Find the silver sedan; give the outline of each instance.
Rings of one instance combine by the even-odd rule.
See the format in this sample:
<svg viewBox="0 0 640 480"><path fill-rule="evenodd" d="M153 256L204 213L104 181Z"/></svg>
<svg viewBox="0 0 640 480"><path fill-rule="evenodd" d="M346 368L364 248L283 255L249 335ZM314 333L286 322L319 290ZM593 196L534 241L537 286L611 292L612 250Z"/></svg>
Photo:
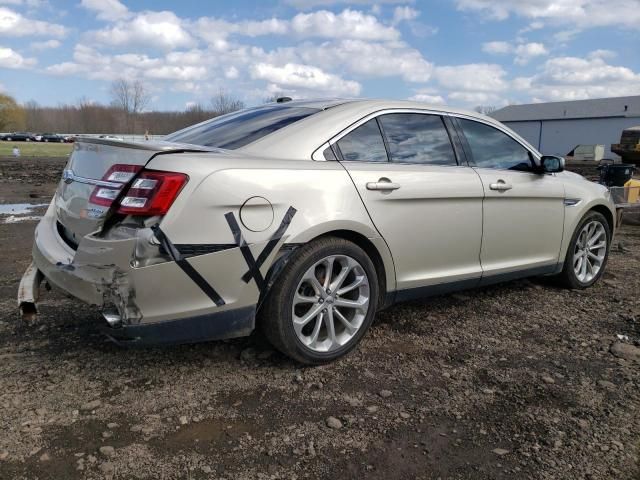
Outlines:
<svg viewBox="0 0 640 480"><path fill-rule="evenodd" d="M119 344L180 343L243 336L259 327L276 348L302 363L313 364L331 361L351 351L364 336L378 310L396 302L530 276L550 275L569 288L587 288L603 275L614 226L615 210L607 189L564 170L562 158L541 155L523 139L497 121L470 112L403 101L331 100L274 103L221 116L164 137L164 141L139 143L87 138L78 139L49 209L36 230L32 265L23 277L18 301L25 316L36 315L39 285L43 281L103 310L105 333Z"/></svg>

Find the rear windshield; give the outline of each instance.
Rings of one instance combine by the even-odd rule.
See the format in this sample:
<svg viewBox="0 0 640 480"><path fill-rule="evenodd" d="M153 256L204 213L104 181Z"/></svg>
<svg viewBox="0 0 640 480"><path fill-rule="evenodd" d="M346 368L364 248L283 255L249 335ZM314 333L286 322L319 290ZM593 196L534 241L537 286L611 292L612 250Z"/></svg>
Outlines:
<svg viewBox="0 0 640 480"><path fill-rule="evenodd" d="M237 149L249 144L267 135L315 113L321 110L311 108L299 107L291 107L280 105L263 106L223 115L168 135L165 140L174 142L228 149Z"/></svg>

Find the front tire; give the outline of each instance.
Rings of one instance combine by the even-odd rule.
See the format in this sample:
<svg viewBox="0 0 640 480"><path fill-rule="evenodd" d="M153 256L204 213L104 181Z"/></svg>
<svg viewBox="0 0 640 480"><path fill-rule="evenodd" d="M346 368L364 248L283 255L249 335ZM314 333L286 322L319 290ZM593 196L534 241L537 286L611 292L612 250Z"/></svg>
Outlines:
<svg viewBox="0 0 640 480"><path fill-rule="evenodd" d="M272 345L286 355L302 363L312 365L330 362L347 354L359 343L369 327L375 315L379 290L375 267L366 253L358 246L342 238L326 237L312 242L297 249L269 293L261 310L259 322L263 332Z"/></svg>
<svg viewBox="0 0 640 480"><path fill-rule="evenodd" d="M562 272L558 276L559 283L567 288L580 289L587 288L597 282L604 272L608 258L611 239L611 229L606 219L600 212L590 211L582 219L575 230L568 248Z"/></svg>

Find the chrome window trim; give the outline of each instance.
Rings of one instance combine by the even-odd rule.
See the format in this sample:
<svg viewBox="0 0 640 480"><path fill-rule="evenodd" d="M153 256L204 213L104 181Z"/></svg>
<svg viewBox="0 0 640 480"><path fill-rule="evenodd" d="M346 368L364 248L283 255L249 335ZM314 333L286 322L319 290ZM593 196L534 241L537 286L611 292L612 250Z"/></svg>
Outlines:
<svg viewBox="0 0 640 480"><path fill-rule="evenodd" d="M525 141L518 136L514 136L512 132L507 130L500 124L495 124L474 116L455 113L449 113L448 116L454 118L459 118L484 124L497 130L503 133L521 145L526 150L533 155L534 159L539 161L541 157L541 154ZM498 170L513 171L507 169L493 169ZM476 167L480 169L485 167ZM522 172L526 174L530 172Z"/></svg>
<svg viewBox="0 0 640 480"><path fill-rule="evenodd" d="M322 152L328 145L332 146L337 144L342 138L363 124L373 119L383 115L397 113L412 113L428 115L449 116L448 112L445 111L410 108L394 108L375 111L363 117L341 131L320 147L314 151L312 158L318 151ZM407 165L429 167L468 167L468 165L456 164L443 164L445 165L411 162L395 162L387 161L386 165ZM382 164L386 162L351 161L338 160L343 163L378 164ZM455 147L451 138L450 139L451 145L455 156ZM444 124L445 129L449 130Z"/></svg>
<svg viewBox="0 0 640 480"><path fill-rule="evenodd" d="M332 161L325 158L324 159L324 154L323 154L326 149L330 147L330 146L329 142L326 142L317 149L312 153L312 160L317 161Z"/></svg>
<svg viewBox="0 0 640 480"><path fill-rule="evenodd" d="M389 108L372 112L361 118L350 125L324 143L313 152L312 159L319 161L326 161L323 156L322 153L327 146L333 146L342 138L363 124L372 119L386 114L397 113L412 113L437 115L445 117L465 119L478 122L494 128L511 138L519 144L532 155L536 163L540 161L541 154L519 136L515 136L501 124L496 124L475 116L441 110L431 109L407 108ZM431 164L405 163L387 162L399 165L421 165L428 166ZM463 166L473 168L485 168L483 167L468 165L440 165L443 166ZM516 170L502 169L494 169L495 171L516 172ZM355 161L352 163L382 163L380 162L369 162ZM531 174L536 172L528 172L520 171L519 173Z"/></svg>

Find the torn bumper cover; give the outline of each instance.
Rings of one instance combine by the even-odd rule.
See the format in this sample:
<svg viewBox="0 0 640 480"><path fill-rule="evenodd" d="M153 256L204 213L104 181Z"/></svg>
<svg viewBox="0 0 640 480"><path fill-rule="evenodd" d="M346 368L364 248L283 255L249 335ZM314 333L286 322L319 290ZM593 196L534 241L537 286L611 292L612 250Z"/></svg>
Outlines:
<svg viewBox="0 0 640 480"><path fill-rule="evenodd" d="M20 283L18 293L18 305L21 317L25 322L34 321L37 316L37 307L36 307L39 295L39 289L43 278L42 274L32 262L25 272Z"/></svg>
<svg viewBox="0 0 640 480"><path fill-rule="evenodd" d="M40 285L44 278L50 285L87 303L101 308L106 321L103 331L113 340L121 344L155 344L182 343L245 336L251 333L255 324L255 288L244 289L241 293L233 282L227 282L221 293L231 300L230 304L220 307L212 303L172 260L139 268L135 260L136 242L142 241L137 237L118 239L104 239L89 235L83 237L75 250L62 239L58 230L52 206L36 228L33 252L33 264L25 271L17 299L25 321L34 320ZM212 273L228 270L229 265L235 264L241 269L240 253L235 249L203 256L190 261L195 268Z"/></svg>

